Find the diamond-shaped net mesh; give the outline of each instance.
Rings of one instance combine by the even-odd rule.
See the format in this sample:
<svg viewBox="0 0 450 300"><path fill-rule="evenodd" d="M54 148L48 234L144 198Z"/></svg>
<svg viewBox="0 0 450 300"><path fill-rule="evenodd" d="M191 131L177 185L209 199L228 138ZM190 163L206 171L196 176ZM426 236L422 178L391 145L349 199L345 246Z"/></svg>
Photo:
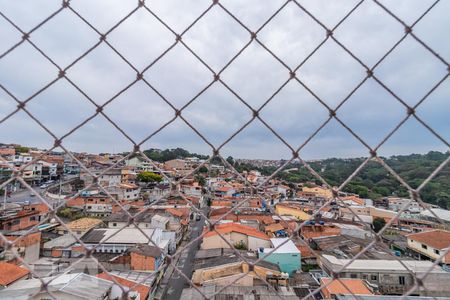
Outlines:
<svg viewBox="0 0 450 300"><path fill-rule="evenodd" d="M96 27L79 4L74 1L65 0L30 30L24 30L16 20L0 9L0 15L5 26L11 27L22 35L22 39L5 47L0 56L0 62L26 46L53 68L54 75L26 97L16 94L0 81L0 89L17 104L15 109L3 115L0 124L20 113L24 113L54 141L54 146L12 172L12 176L1 184L1 189L17 181L35 195L37 199L48 207L48 216L14 238L0 234L4 251L31 271L33 277L40 279L41 285L29 293L30 299L44 291L52 298L58 298L58 289L52 288L62 276L72 271L86 268L88 261L121 289L124 298L136 296L130 293L154 276L153 272L136 279L134 286L125 286L115 270L99 260L96 254L104 252L104 244L133 224L149 244L159 247L151 233L139 225L139 218L157 209L167 197L178 197L190 211L201 217L205 222L198 235L184 241L156 268L156 272L164 271L170 281L158 281L164 289L163 298L174 299L182 294L170 285L176 280L185 280L197 296L212 300L219 294L232 292L231 287L241 285L250 274L266 288L266 295L283 299L318 298L326 287L339 281L346 293L357 299L361 297L345 278L352 277L348 270L375 245L385 245L382 236L412 202L416 202L442 223L443 229L448 227L421 198L420 193L427 185L449 162L449 156L416 188L412 187L378 155L377 151L410 119L418 121L423 128L449 147L448 141L416 113L423 104L447 79L450 69L450 64L415 32L416 25L429 13L439 9L440 0L430 3L418 16L407 16L407 22L381 1L358 1L348 8L345 14L330 27L329 20L320 20L304 1L288 0L276 7L260 26L249 25L227 6L227 1L214 0L197 12L197 17L182 29L169 25L162 13L154 8L152 2L141 0L135 3L107 28ZM397 215L377 232L366 226L373 240L351 257L328 270L331 280L319 280L320 284L303 295L290 294L257 270L264 259L291 241L306 248L317 257L318 264L326 268L330 263L298 235L309 222L291 222L273 210L272 215L278 218L288 234L287 239L270 251L252 260L229 241L216 225L253 201L262 200L261 193L273 178L291 164L295 163L305 168L332 193L332 197L322 203L311 215L311 219L327 211L333 205L338 205L354 217L354 221L365 224L360 215L342 199L341 192L368 163L378 163L409 192L410 200L401 207ZM367 150L368 155L349 177L337 187L332 186L302 158L302 150L332 121L337 122ZM276 139L288 148L293 156L262 182L251 182L222 157L222 149L252 123L261 123ZM395 50L404 43L409 38L427 54L437 59L445 71L417 103L411 104L383 82L376 72ZM373 147L339 115L341 107L368 82L383 90L405 110L404 118ZM174 122L185 123L210 149L210 158L178 178L168 175L141 151L141 146ZM71 200L94 188L106 195L116 212L124 213L129 222L99 243L91 244L80 238L78 234L69 228L56 212ZM21 239L55 218L79 246L80 256L63 271L52 277L37 274L19 253ZM324 108L328 116L300 145L289 142L266 120L264 112L271 109L270 103L291 84L301 86L317 104ZM99 182L103 176L132 157L138 157L163 175L169 186L168 190L137 212L129 210L125 202L118 200ZM222 215L210 218L206 209L198 206L183 190L184 181L213 160L218 161L244 185L245 197ZM129 153L105 169L94 171L65 147L65 140L81 130L89 121L102 117L116 129L118 134L130 143ZM368 63L336 34L338 27L344 30L349 19L358 14L363 5L375 6L380 17L386 17L404 31L373 63ZM243 110L250 110L252 116L219 143L214 142L186 117L188 109L211 89L218 87L228 92L241 104ZM349 61L360 67L360 81L352 83L348 93L335 105L328 103L302 75L303 68L329 43L344 53ZM94 180L75 194L55 202L36 192L24 177L29 167L56 149L62 149L80 171ZM154 92L171 112L172 117L141 139L136 139L131 131L122 127L108 113L108 108L139 83ZM254 104L230 83L225 74L248 48L256 45L260 47L268 59L274 59L278 72L284 76L275 90L259 105ZM226 283L212 288L183 271L188 257L193 255L204 236L215 232L219 238L218 243L230 248L232 252L243 264L241 272L229 277ZM203 65L211 77L195 94L185 98L182 105L167 95L149 75L154 67L173 51L183 51L198 65ZM61 82L80 93L80 100L91 105L90 114L62 134L48 127L29 107L37 97ZM83 63L87 56L101 47L112 50L120 61L126 64L133 77L110 85L112 93L102 100L71 78L70 71ZM209 61L195 43L191 45L187 36L204 20L218 16L227 18L233 28L239 28L239 36L248 36L239 50L220 62ZM278 55L276 42L266 38L272 29L270 25L285 13L294 13L323 37L316 42L308 41L307 50L301 61L292 62L292 58ZM40 33L48 23L57 18L67 19L95 37L90 45L84 45L85 51L64 62L39 46ZM129 48L117 45L111 39L116 31L132 35L134 30L127 25L128 20L137 16L149 19L163 31L161 42L157 41L160 53L145 63L137 61ZM419 274L401 259L392 255L392 264L399 264L410 277L407 287L395 293L403 295L402 299L412 294L427 294L427 278L449 252L448 247L430 267ZM203 43L207 44L223 37L219 36L204 37ZM203 197L213 197L212 190L206 189ZM25 5L11 2L6 5ZM258 293L256 287L249 294ZM267 74L254 74L254 78ZM259 2L261 6L270 4Z"/></svg>

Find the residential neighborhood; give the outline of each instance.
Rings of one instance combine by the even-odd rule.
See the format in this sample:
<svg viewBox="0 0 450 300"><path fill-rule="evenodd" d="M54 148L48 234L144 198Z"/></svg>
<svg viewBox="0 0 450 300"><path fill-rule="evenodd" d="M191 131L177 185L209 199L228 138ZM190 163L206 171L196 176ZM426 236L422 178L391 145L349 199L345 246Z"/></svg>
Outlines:
<svg viewBox="0 0 450 300"><path fill-rule="evenodd" d="M67 299L203 299L204 295L217 293L228 299L238 299L236 295L252 295L253 299L299 299L308 296L318 299L345 299L355 294L370 299L393 299L410 291L409 299L450 297L450 232L448 228L450 212L435 206L426 207L407 198L387 197L385 201L363 198L357 194L340 192L336 195L324 185L295 184L263 175L257 170L238 173L220 163L196 158L180 158L159 162L135 155L109 154L65 153L31 149L24 153L17 153L13 145L1 147L2 182L6 182L0 214L1 251L0 272L0 299L42 299L55 296ZM40 289L40 277L50 282L45 289ZM24 180L11 180L18 171ZM421 285L416 287L417 276L421 276ZM440 223L433 212L439 212Z"/></svg>

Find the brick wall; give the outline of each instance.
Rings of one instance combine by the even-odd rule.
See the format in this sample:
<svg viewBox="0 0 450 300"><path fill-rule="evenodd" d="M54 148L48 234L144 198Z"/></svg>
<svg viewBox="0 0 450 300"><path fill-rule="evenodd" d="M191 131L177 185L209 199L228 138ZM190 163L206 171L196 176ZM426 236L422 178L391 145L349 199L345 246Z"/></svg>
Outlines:
<svg viewBox="0 0 450 300"><path fill-rule="evenodd" d="M131 253L131 269L133 270L137 270L154 271L155 269L155 258L142 255L135 253Z"/></svg>

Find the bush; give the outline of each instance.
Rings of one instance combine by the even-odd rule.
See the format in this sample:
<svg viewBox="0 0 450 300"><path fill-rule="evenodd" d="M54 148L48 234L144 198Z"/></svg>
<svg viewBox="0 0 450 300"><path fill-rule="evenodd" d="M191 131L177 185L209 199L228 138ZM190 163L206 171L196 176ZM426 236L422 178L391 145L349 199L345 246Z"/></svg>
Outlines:
<svg viewBox="0 0 450 300"><path fill-rule="evenodd" d="M146 171L145 171L138 174L137 177L139 181L148 183L153 182L160 182L164 179L163 178L162 176L152 172Z"/></svg>
<svg viewBox="0 0 450 300"><path fill-rule="evenodd" d="M243 241L241 241L235 244L234 245L235 249L240 250L247 250L247 246L245 245Z"/></svg>
<svg viewBox="0 0 450 300"><path fill-rule="evenodd" d="M375 232L378 232L385 226L386 222L384 218L376 217L373 221L373 228Z"/></svg>

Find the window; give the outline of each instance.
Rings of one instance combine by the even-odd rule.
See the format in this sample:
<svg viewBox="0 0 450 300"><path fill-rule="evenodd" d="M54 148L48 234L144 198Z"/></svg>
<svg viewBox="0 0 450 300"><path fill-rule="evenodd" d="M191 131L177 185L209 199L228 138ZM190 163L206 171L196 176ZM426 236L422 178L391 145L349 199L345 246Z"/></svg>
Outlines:
<svg viewBox="0 0 450 300"><path fill-rule="evenodd" d="M357 274L350 274L350 278L357 278Z"/></svg>
<svg viewBox="0 0 450 300"><path fill-rule="evenodd" d="M399 284L401 285L405 285L405 276L399 276Z"/></svg>
<svg viewBox="0 0 450 300"><path fill-rule="evenodd" d="M377 275L371 275L370 279L373 281L377 281Z"/></svg>
<svg viewBox="0 0 450 300"><path fill-rule="evenodd" d="M421 245L423 249L427 249L427 245L423 244Z"/></svg>
<svg viewBox="0 0 450 300"><path fill-rule="evenodd" d="M440 255L440 251L436 249L434 249L434 253L438 255Z"/></svg>
<svg viewBox="0 0 450 300"><path fill-rule="evenodd" d="M112 224L114 228L115 227L117 226L117 223L114 223Z"/></svg>

